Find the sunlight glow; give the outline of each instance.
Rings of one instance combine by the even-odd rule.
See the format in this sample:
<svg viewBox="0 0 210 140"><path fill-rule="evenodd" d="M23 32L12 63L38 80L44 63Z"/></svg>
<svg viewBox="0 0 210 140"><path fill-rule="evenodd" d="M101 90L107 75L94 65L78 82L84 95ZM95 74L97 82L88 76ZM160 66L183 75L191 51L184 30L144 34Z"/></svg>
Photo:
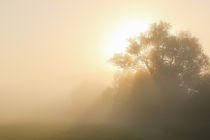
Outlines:
<svg viewBox="0 0 210 140"><path fill-rule="evenodd" d="M108 46L107 54L109 58L112 56L114 55L112 54L123 52L128 44L127 40L126 39L136 36L137 36L142 32L143 32L148 28L148 24L144 23L144 22L136 20L137 21L130 21L122 24L117 27L118 28L113 29L111 33L110 34L110 39L109 37L107 48Z"/></svg>

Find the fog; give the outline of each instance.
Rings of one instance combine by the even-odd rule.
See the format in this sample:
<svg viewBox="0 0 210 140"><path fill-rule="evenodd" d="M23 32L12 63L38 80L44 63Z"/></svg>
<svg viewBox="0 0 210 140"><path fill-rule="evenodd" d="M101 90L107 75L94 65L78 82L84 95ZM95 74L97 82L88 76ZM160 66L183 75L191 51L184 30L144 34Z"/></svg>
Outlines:
<svg viewBox="0 0 210 140"><path fill-rule="evenodd" d="M43 0L12 0L8 1L0 0L0 38L0 124L0 139L8 140L53 139L61 140L74 139L121 139L139 139L181 139L210 139L209 132L210 112L209 108L210 94L209 49L210 44L209 39L210 10L208 1L171 0L167 2L163 0L123 0L108 0L104 1L92 0L73 0L67 1ZM130 38L129 30L135 28L128 25L136 21L140 22L142 27L148 24L148 29ZM116 42L123 39L127 41L127 46L123 52L115 52L122 43ZM123 34L128 34L128 38L120 38L122 29ZM116 50L109 46L110 42L116 45Z"/></svg>
<svg viewBox="0 0 210 140"><path fill-rule="evenodd" d="M100 76L94 78L92 75L90 77L86 76L86 79L79 79L74 83L68 82L73 78L54 79L56 78L46 78L46 79L38 77L38 79L30 81L26 81L29 83L14 83L13 89L4 89L7 87L2 87L1 97L0 101L1 107L1 123L15 123L19 122L48 121L54 122L59 121L68 121L69 119L74 113L70 111L73 93L76 90L80 89L80 85L84 85L84 83L89 83L90 86L89 80L92 84L92 89L95 91L86 91L88 92L83 91L82 95L85 99L87 96L91 96L88 98L95 98L95 96L100 96L96 94L101 94L103 88L109 84L106 82L112 74L103 73L106 74L106 77L100 75ZM76 76L74 79L80 78ZM39 83L38 80L42 80ZM96 76L98 74L93 74Z"/></svg>

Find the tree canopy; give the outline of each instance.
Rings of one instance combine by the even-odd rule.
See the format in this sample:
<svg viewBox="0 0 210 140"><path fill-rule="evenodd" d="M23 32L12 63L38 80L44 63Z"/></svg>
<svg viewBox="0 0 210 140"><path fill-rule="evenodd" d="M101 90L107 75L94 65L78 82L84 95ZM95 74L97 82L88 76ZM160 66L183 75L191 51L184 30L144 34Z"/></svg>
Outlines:
<svg viewBox="0 0 210 140"><path fill-rule="evenodd" d="M124 53L115 54L110 60L113 64L124 70L132 70L136 72L143 68L147 70L152 76L155 80L164 81L163 79L168 79L172 82L177 86L181 87L189 91L193 91L195 86L196 82L209 66L208 58L203 51L198 39L187 32L182 32L174 34L171 33L171 25L165 22L159 21L161 22L152 24L146 32L142 33L138 36L128 39L129 43Z"/></svg>

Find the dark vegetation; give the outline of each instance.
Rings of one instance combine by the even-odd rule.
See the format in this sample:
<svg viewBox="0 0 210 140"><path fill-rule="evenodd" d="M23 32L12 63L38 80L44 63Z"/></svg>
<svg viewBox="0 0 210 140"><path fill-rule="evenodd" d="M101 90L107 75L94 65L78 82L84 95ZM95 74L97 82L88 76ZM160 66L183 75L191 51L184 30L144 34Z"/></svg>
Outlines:
<svg viewBox="0 0 210 140"><path fill-rule="evenodd" d="M143 133L146 137L155 136L155 139L205 139L210 139L210 85L209 60L203 51L199 43L197 38L193 36L189 33L183 32L176 34L170 33L170 25L164 22L160 22L151 25L150 29L146 32L134 38L127 40L131 43L127 48L126 52L122 54L116 54L109 60L121 69L123 73L116 78L116 85L113 89L113 93L115 97L114 101L116 105L113 107L119 112L114 116L117 121L125 122L139 130L139 133Z"/></svg>

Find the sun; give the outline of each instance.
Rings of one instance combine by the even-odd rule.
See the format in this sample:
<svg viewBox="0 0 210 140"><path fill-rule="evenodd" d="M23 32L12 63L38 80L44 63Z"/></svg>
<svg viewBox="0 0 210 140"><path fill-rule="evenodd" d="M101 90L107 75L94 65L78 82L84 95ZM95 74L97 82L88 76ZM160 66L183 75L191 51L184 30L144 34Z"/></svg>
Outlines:
<svg viewBox="0 0 210 140"><path fill-rule="evenodd" d="M128 45L128 43L126 39L136 36L137 36L142 32L143 32L148 28L148 24L145 23L141 21L137 20L135 20L130 21L122 23L111 31L109 35L108 44L106 45L107 47L107 54L109 58L115 54L115 53L119 53L123 52Z"/></svg>

